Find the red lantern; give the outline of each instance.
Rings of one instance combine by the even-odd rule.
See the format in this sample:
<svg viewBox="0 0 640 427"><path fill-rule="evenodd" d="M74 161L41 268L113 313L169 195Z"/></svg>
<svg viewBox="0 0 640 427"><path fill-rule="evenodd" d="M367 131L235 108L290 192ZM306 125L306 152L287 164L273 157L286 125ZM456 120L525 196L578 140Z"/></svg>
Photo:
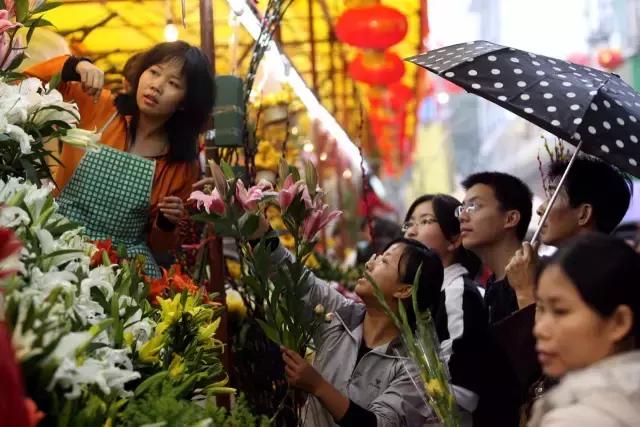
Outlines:
<svg viewBox="0 0 640 427"><path fill-rule="evenodd" d="M357 47L384 50L398 43L405 37L408 28L408 24L406 16L396 9L378 4L375 5L355 8L347 10L341 15L336 24L336 35L339 40L347 44Z"/></svg>
<svg viewBox="0 0 640 427"><path fill-rule="evenodd" d="M395 83L386 90L372 90L369 96L370 105L374 108L383 108L397 110L406 108L406 105L415 98L414 90L407 86L401 83Z"/></svg>
<svg viewBox="0 0 640 427"><path fill-rule="evenodd" d="M371 85L378 85L382 86L389 85L398 81L402 78L405 70L405 66L402 60L397 54L390 52L370 52L366 54L359 53L349 65L348 70L348 74L355 80Z"/></svg>
<svg viewBox="0 0 640 427"><path fill-rule="evenodd" d="M620 51L617 49L606 48L598 52L598 63L604 68L611 70L617 68L623 64L624 60Z"/></svg>

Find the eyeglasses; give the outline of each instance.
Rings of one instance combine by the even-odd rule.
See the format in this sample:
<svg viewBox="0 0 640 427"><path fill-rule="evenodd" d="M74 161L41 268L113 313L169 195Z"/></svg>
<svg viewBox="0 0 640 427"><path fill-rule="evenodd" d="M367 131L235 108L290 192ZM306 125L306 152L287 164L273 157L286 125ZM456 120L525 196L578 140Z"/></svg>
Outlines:
<svg viewBox="0 0 640 427"><path fill-rule="evenodd" d="M459 219L462 215L464 213L471 214L478 210L479 206L474 202L469 202L471 203L459 205L456 209L454 215L455 213L455 217Z"/></svg>
<svg viewBox="0 0 640 427"><path fill-rule="evenodd" d="M438 222L435 218L429 217L425 217L416 222L412 221L406 221L402 226L402 232L405 232L416 225L420 228L427 225L436 223Z"/></svg>

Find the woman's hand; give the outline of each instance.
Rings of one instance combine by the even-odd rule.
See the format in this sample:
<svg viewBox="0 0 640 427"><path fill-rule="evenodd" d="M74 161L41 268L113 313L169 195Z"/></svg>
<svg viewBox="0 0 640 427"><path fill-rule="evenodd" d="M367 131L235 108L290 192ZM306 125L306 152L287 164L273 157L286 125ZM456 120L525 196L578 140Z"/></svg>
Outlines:
<svg viewBox="0 0 640 427"><path fill-rule="evenodd" d="M94 97L94 102L98 101L104 85L104 72L90 62L84 60L77 63L75 71L79 74L81 81L83 90L89 95Z"/></svg>
<svg viewBox="0 0 640 427"><path fill-rule="evenodd" d="M182 199L178 197L174 196L167 196L162 199L158 206L163 215L173 224L178 224L186 215L186 211Z"/></svg>
<svg viewBox="0 0 640 427"><path fill-rule="evenodd" d="M281 347L283 360L285 363L285 371L286 377L290 385L312 394L317 395L317 394L325 381L319 373L301 356L296 352L287 348Z"/></svg>

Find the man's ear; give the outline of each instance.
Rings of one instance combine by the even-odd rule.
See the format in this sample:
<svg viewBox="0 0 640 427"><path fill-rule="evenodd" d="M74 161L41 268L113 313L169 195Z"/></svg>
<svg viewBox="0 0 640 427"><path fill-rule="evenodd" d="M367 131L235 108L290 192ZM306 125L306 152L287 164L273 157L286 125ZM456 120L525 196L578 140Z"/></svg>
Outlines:
<svg viewBox="0 0 640 427"><path fill-rule="evenodd" d="M590 224L594 223L595 221L593 214L593 206L587 203L583 203L578 207L579 211L578 220L578 225L582 227L588 226Z"/></svg>
<svg viewBox="0 0 640 427"><path fill-rule="evenodd" d="M521 219L521 215L519 211L517 210L509 210L511 211L507 211L506 215L505 224L505 228L517 228L518 225Z"/></svg>

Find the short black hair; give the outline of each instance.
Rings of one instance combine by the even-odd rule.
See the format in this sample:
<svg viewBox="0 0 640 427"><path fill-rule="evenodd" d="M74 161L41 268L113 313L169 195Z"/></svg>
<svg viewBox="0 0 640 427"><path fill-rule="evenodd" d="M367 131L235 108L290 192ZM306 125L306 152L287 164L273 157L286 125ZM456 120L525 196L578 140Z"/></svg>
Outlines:
<svg viewBox="0 0 640 427"><path fill-rule="evenodd" d="M382 253L388 246L391 241L401 238L403 234L400 226L395 222L382 218L376 218L371 218L370 222L368 219L363 220L361 230L366 230L371 223L371 241L365 248L358 248L356 264L360 264L363 263L370 259L372 255Z"/></svg>
<svg viewBox="0 0 640 427"><path fill-rule="evenodd" d="M169 151L168 156L171 161L192 161L198 158L198 137L211 113L214 103L215 88L214 79L211 63L202 50L183 41L159 43L143 54L141 58L135 60L135 65L130 82L132 87L129 96L133 96L134 105L140 77L145 70L154 65L159 64L175 59L183 61L182 72L187 83L186 93L180 109L171 116L165 124L165 129L168 135L169 145ZM133 118L131 128L132 137L135 141L135 134L139 111L136 104L133 109Z"/></svg>
<svg viewBox="0 0 640 427"><path fill-rule="evenodd" d="M640 256L630 246L620 239L601 233L587 233L575 237L539 266L536 275L537 284L543 271L553 265L558 265L573 283L584 301L601 316L606 317L611 316L618 306L625 305L630 307L634 315L634 323L631 333L635 338L640 338Z"/></svg>
<svg viewBox="0 0 640 427"><path fill-rule="evenodd" d="M413 286L416 280L418 270L421 266L420 275L417 280L419 284L418 289L417 302L418 308L421 312L429 309L434 316L438 305L444 277L444 270L439 256L432 250L417 240L404 238L399 238L389 243L387 249L396 244L402 244L404 248L398 264L398 270L399 278L401 283ZM412 298L405 298L403 302L409 323L414 330L416 326L416 314L413 309Z"/></svg>
<svg viewBox="0 0 640 427"><path fill-rule="evenodd" d="M517 210L520 214L520 220L517 226L516 231L518 239L522 240L525 238L532 216L532 203L533 195L530 189L523 181L516 177L505 173L497 172L480 172L469 176L461 183L465 190L468 190L475 185L479 184L483 184L492 188L496 198L504 210Z"/></svg>
<svg viewBox="0 0 640 427"><path fill-rule="evenodd" d="M434 213L439 226L444 236L449 240L455 239L460 233L460 223L455 214L456 208L461 205L460 201L454 197L446 194L439 193L437 194L427 194L419 197L412 202L405 216L405 222L409 221L415 210L418 206L426 202L431 202ZM464 266L469 273L470 277L475 278L481 268L482 262L479 257L472 252L460 246L455 255L454 261Z"/></svg>
<svg viewBox="0 0 640 427"><path fill-rule="evenodd" d="M632 194L632 184L630 179L613 166L593 156L582 155L576 158L567 176L563 186L568 196L570 206L574 208L584 203L592 206L596 230L607 234L611 233L622 220L629 207ZM554 180L562 176L570 161L562 160L551 162L548 167L547 176L548 180Z"/></svg>

